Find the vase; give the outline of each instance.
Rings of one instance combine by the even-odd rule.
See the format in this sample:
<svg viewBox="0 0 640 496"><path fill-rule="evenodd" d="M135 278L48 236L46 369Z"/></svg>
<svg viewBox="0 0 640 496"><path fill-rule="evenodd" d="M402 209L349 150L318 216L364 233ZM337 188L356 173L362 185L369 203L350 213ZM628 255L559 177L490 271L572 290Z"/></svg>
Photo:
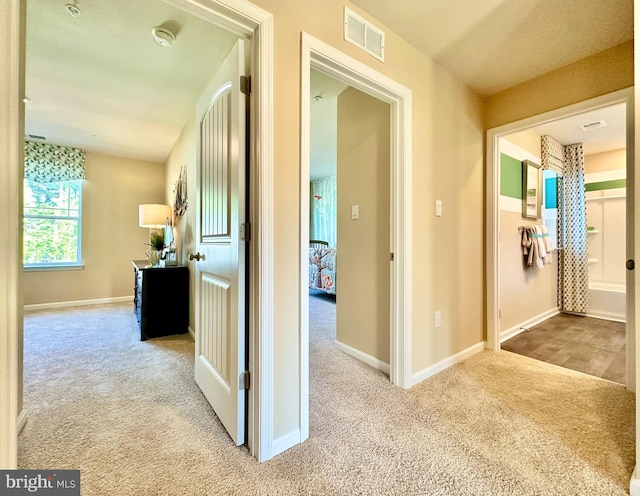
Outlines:
<svg viewBox="0 0 640 496"><path fill-rule="evenodd" d="M152 249L148 249L145 254L146 254L148 263L152 266L154 267L159 266L160 261L162 258L162 251L160 251Z"/></svg>

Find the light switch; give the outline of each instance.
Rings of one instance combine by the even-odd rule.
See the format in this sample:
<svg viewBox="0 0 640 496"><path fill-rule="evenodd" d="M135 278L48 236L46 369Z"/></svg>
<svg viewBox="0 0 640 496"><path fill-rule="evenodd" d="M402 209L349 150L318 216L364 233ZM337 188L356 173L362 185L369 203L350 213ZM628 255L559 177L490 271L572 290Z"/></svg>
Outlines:
<svg viewBox="0 0 640 496"><path fill-rule="evenodd" d="M359 205L352 205L351 208L351 216L352 220L356 220L359 219Z"/></svg>
<svg viewBox="0 0 640 496"><path fill-rule="evenodd" d="M442 215L442 201L440 200L436 200L435 203L435 215L439 217L443 216Z"/></svg>
<svg viewBox="0 0 640 496"><path fill-rule="evenodd" d="M440 328L442 324L442 315L441 311L436 311L435 313L434 324L435 328Z"/></svg>

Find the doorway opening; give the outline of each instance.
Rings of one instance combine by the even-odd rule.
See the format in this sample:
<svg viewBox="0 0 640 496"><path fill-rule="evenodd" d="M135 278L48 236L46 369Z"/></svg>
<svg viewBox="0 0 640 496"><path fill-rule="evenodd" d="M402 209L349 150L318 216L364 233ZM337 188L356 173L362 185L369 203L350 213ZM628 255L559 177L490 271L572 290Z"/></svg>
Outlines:
<svg viewBox="0 0 640 496"><path fill-rule="evenodd" d="M630 100L632 92L626 90L490 130L487 143L488 171L487 192L488 346L493 349L504 349L625 384L632 391L636 385L633 371L635 339L632 332L624 332L625 321L628 330L634 329L635 316L633 302L635 290L630 271L625 270L625 259L633 259L633 139ZM583 199L577 209L563 205L561 183L573 180L549 169L540 172L540 205L538 215L524 215L524 183L515 184L516 174L524 171L522 161L541 165L541 136L550 136L567 147L579 142L584 155L580 176ZM548 236L548 256L532 267L527 265L531 258L523 257L527 240L526 230L541 229L541 234L533 234L532 239ZM575 250L580 250L581 275L569 278L567 265ZM567 296L579 291L584 303L578 311L566 302ZM589 126L593 122L603 122L598 126Z"/></svg>
<svg viewBox="0 0 640 496"><path fill-rule="evenodd" d="M411 185L411 91L367 66L303 32L302 41L301 88L301 136L300 213L301 224L300 235L300 411L301 424L300 442L308 438L309 426L309 256L310 224L309 220L310 204L310 140L311 70L314 69L389 105L391 110L390 126L390 228L389 251L393 260L390 264L390 341L389 345L390 377L392 383L404 388L411 387L410 336L410 317L408 304L411 300L411 211L410 207Z"/></svg>
<svg viewBox="0 0 640 496"><path fill-rule="evenodd" d="M312 68L311 74L310 199L309 285L310 297L310 329L332 325L334 344L338 349L389 375L390 318L389 311L390 303L389 288L390 214L389 209L390 105ZM326 307L326 314L318 310L328 298L333 298L335 308Z"/></svg>
<svg viewBox="0 0 640 496"><path fill-rule="evenodd" d="M271 427L271 407L272 376L269 372L272 359L272 305L270 284L272 268L272 165L273 133L271 123L273 119L271 93L264 90L272 86L272 18L270 14L246 2L241 2L232 9L215 1L184 1L178 0L172 3L195 17L202 18L235 34L252 40L253 51L251 57L254 96L251 105L251 126L253 130L250 148L250 174L261 177L251 192L255 200L251 215L261 227L251 248L252 259L250 303L254 317L251 322L250 335L252 342L250 361L250 369L262 372L261 365L266 372L257 374L260 380L252 384L249 401L251 416L248 435L251 453L261 461L271 458L272 431ZM8 466L15 465L17 435L15 423L20 405L2 411L2 425L14 424L3 439L8 438L8 443L3 443L2 458L9 460ZM22 337L17 325L13 331L16 335L9 352L19 365L22 361L20 342ZM19 135L6 136L3 144L21 156L18 151L22 146L22 130L18 130ZM15 374L16 382L12 381L10 394L16 397L20 394L21 374ZM20 88L19 75L11 73L11 88ZM17 46L10 55L17 60L24 58L24 53ZM21 317L20 309L11 307L9 311L9 318ZM17 265L22 262L15 259L17 255L13 252L9 263ZM20 177L12 185L13 189L19 190Z"/></svg>

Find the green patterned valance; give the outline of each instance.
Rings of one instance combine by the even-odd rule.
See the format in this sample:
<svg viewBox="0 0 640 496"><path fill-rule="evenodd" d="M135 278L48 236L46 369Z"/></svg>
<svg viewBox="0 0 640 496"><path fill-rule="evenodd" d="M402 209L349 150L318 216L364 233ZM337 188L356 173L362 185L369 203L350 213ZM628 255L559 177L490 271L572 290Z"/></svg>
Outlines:
<svg viewBox="0 0 640 496"><path fill-rule="evenodd" d="M71 180L84 179L85 175L85 151L81 149L66 147L57 145L32 142L25 142L25 178L29 180L41 183L47 183Z"/></svg>

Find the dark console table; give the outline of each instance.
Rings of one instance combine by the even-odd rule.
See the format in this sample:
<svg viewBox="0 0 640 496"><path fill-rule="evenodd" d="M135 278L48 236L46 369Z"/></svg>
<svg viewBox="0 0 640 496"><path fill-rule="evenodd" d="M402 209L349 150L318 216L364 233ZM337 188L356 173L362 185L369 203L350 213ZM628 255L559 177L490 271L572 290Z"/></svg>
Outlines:
<svg viewBox="0 0 640 496"><path fill-rule="evenodd" d="M144 260L133 260L135 277L134 296L134 310L141 332L141 340L174 334L179 334L188 332L189 316L189 272L187 266L152 267Z"/></svg>

